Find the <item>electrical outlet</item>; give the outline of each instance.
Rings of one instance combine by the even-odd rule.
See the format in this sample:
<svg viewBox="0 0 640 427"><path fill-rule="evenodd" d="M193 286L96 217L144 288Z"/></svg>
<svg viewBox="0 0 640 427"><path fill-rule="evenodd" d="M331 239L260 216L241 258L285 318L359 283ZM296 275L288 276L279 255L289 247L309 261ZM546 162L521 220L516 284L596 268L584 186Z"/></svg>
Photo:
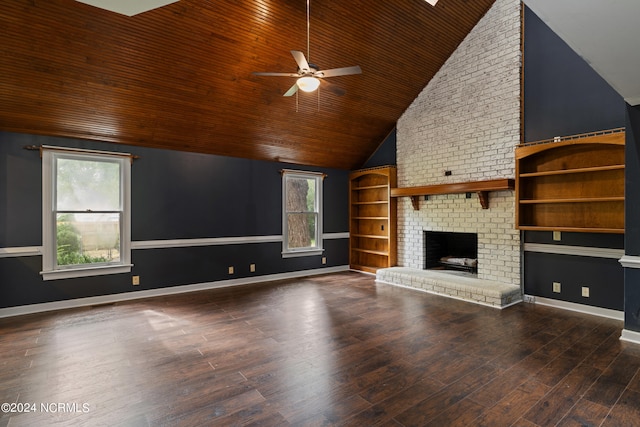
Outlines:
<svg viewBox="0 0 640 427"><path fill-rule="evenodd" d="M562 236L560 231L553 231L553 240L556 241L560 241L562 240Z"/></svg>
<svg viewBox="0 0 640 427"><path fill-rule="evenodd" d="M553 292L556 293L561 293L561 283L559 282L553 282Z"/></svg>
<svg viewBox="0 0 640 427"><path fill-rule="evenodd" d="M322 257L322 260L321 261L323 265L326 264L327 260L326 257Z"/></svg>
<svg viewBox="0 0 640 427"><path fill-rule="evenodd" d="M228 267L228 274L234 274L234 268L235 267L232 266Z"/></svg>
<svg viewBox="0 0 640 427"><path fill-rule="evenodd" d="M589 291L589 287L582 287L582 297L584 297L588 298L590 295Z"/></svg>
<svg viewBox="0 0 640 427"><path fill-rule="evenodd" d="M250 264L250 272L255 272L256 267L255 264Z"/></svg>
<svg viewBox="0 0 640 427"><path fill-rule="evenodd" d="M140 276L132 276L132 285L140 285Z"/></svg>

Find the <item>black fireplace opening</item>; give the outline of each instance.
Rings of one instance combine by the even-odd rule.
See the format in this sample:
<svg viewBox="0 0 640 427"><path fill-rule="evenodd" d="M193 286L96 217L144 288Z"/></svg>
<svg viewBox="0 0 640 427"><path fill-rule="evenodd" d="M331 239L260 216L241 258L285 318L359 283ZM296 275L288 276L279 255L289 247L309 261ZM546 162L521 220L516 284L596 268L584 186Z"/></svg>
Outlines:
<svg viewBox="0 0 640 427"><path fill-rule="evenodd" d="M431 231L424 231L425 261L425 269L459 270L473 272L477 272L477 255L478 241L476 233L449 232Z"/></svg>

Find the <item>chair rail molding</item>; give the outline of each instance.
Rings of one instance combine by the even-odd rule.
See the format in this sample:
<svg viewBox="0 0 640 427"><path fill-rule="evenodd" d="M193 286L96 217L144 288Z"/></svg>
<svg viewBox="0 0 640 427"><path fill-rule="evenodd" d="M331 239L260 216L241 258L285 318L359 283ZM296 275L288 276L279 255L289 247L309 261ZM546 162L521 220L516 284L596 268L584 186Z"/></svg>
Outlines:
<svg viewBox="0 0 640 427"><path fill-rule="evenodd" d="M619 261L622 266L626 268L640 268L640 256L638 256L624 255Z"/></svg>

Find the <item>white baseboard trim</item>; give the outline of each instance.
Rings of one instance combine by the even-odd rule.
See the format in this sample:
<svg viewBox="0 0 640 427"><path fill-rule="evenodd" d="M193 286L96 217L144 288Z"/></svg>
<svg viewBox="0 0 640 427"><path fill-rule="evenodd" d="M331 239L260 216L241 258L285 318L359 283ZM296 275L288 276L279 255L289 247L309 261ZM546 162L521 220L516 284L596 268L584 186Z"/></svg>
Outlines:
<svg viewBox="0 0 640 427"><path fill-rule="evenodd" d="M23 306L4 308L0 309L0 318L10 317L66 309L113 303L138 299L186 293L204 290L228 287L294 278L338 272L349 271L349 265L331 267L268 275L257 276L186 285L179 285L170 287L108 295L73 299L69 300L35 304Z"/></svg>
<svg viewBox="0 0 640 427"><path fill-rule="evenodd" d="M640 344L640 332L631 331L623 328L620 340L637 344Z"/></svg>
<svg viewBox="0 0 640 427"><path fill-rule="evenodd" d="M615 310L597 307L547 298L529 295L524 295L524 301L531 302L541 305L559 308L572 311L618 320L624 321L624 312Z"/></svg>

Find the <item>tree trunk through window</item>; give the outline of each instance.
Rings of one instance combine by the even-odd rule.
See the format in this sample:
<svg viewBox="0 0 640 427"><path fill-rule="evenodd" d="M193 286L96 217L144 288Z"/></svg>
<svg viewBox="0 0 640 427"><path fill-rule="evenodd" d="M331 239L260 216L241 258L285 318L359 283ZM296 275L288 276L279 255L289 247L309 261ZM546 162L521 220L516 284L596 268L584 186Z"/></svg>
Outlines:
<svg viewBox="0 0 640 427"><path fill-rule="evenodd" d="M307 196L309 189L309 182L305 179L289 179L287 182L287 193L286 208L288 213L288 232L289 248L311 247L311 236L309 224L309 216L306 212L308 211L307 202Z"/></svg>

